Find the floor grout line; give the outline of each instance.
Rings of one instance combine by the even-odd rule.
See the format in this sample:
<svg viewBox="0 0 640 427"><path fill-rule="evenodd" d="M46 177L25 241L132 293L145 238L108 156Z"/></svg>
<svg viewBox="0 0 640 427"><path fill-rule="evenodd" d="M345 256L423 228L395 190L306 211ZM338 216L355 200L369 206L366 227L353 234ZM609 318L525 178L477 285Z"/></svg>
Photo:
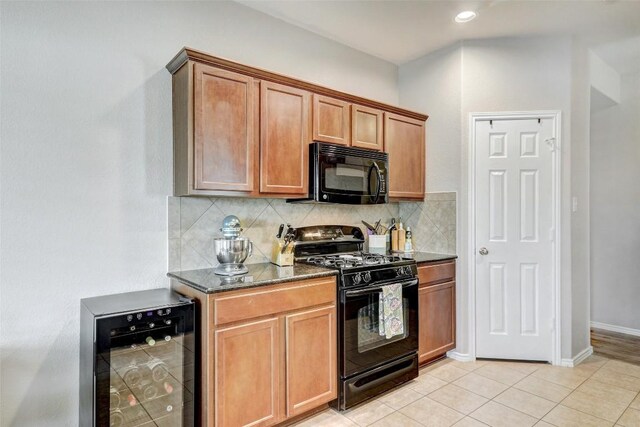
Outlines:
<svg viewBox="0 0 640 427"><path fill-rule="evenodd" d="M472 395L486 399L488 400L468 414L463 413L452 407L434 399L430 396L448 385L459 386L453 383L473 373L482 366L470 371L465 370L465 374L451 381L440 378L431 374L431 372L442 367L446 366L450 363L444 363L432 369L418 375L423 376L427 375L445 383L442 387L439 387L427 394L422 393L414 389L407 384L406 388L416 393L420 397L399 408L389 407L394 410L385 416L367 424L369 426L390 416L397 412L405 416L420 424L425 425L420 421L402 412L402 410L413 403L425 398L438 404L457 414L462 417L455 423L458 423L466 418L470 418L484 425L487 424L472 415L477 411L491 402L495 403L518 413L525 415L534 419L536 424L542 421L551 425L557 426L557 424L543 419L550 413L561 405L571 410L609 423L611 421L589 413L563 405L563 402L570 396L577 391L585 392L577 389L591 379L596 382L623 390L632 391L616 385L602 382L592 378L595 374L605 367L609 360L599 366L592 372L588 374L580 372L575 372L579 378L588 375L574 387L568 387L543 378L535 377L535 373L539 371L540 367L527 374L521 379L512 385L505 384L494 379L481 374L476 374L482 377L499 383L507 388L492 398L490 399L462 387L461 388ZM532 415L495 400L511 389L513 389L539 398L549 402L554 403L552 407L540 417ZM555 402L526 390L520 390L514 386L532 376L542 381L546 381L552 384L564 387L572 390L569 394L559 402ZM640 394L640 392L635 392L635 396L625 408L617 419L614 424L618 423L624 414L631 406L635 400ZM376 398L369 402L377 402L389 406L378 398ZM509 366L502 367L525 374L523 372ZM362 426L344 415L341 414L344 418L357 425ZM565 368L567 372L571 372L573 368ZM453 365L458 369L463 369Z"/></svg>

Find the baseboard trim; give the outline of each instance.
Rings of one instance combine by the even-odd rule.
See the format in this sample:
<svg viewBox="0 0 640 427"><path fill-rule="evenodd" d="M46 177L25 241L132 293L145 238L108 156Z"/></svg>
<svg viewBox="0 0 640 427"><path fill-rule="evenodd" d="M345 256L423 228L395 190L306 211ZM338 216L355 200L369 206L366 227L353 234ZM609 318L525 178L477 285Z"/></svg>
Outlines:
<svg viewBox="0 0 640 427"><path fill-rule="evenodd" d="M475 361L475 357L472 356L468 354L459 353L459 352L452 350L453 351L448 351L446 354L448 358L462 362L468 362Z"/></svg>
<svg viewBox="0 0 640 427"><path fill-rule="evenodd" d="M589 346L576 355L574 358L563 358L561 361L561 366L566 367L574 367L578 365L582 362L587 358L593 354L593 347Z"/></svg>
<svg viewBox="0 0 640 427"><path fill-rule="evenodd" d="M640 336L640 329L636 329L620 326L614 325L593 321L589 324L594 328L614 332L635 336Z"/></svg>

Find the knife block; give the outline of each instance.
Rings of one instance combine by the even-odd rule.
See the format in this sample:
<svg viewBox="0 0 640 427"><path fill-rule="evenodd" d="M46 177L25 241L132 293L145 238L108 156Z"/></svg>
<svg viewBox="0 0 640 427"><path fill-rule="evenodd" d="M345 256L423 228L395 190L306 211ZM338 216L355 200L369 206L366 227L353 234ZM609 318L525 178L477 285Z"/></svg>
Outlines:
<svg viewBox="0 0 640 427"><path fill-rule="evenodd" d="M292 266L294 262L293 249L293 245L290 243L285 249L282 241L278 240L273 241L271 257L271 262L279 266Z"/></svg>

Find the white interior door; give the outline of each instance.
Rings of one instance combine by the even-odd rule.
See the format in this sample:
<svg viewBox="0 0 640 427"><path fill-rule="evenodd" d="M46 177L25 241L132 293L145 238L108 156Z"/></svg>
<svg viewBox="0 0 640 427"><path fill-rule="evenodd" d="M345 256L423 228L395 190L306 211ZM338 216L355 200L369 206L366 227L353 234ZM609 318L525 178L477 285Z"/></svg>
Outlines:
<svg viewBox="0 0 640 427"><path fill-rule="evenodd" d="M476 357L489 358L552 361L553 295L553 214L552 161L554 122L551 118L540 119L489 119L475 122L476 194L475 212L476 232L475 238L476 286Z"/></svg>

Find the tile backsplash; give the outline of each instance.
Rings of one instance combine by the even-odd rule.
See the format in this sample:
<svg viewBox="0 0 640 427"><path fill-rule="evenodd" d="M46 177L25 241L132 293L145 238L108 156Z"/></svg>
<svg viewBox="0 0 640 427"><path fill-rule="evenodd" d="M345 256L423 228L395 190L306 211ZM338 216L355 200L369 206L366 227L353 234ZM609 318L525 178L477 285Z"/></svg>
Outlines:
<svg viewBox="0 0 640 427"><path fill-rule="evenodd" d="M214 237L221 237L220 227L225 216L236 215L242 223L243 235L252 240L254 247L253 255L245 262L250 263L268 262L273 239L281 223L290 224L294 227L325 224L353 225L363 228L361 219L374 224L378 219L387 224L392 217L402 217L405 224L411 226L416 250L446 253L455 253L455 218L456 214L455 193L429 193L423 203L391 203L383 205L361 205L289 204L282 199L216 198L198 197L168 197L168 223L169 271L186 270L215 267L218 263L214 253L213 244Z"/></svg>

